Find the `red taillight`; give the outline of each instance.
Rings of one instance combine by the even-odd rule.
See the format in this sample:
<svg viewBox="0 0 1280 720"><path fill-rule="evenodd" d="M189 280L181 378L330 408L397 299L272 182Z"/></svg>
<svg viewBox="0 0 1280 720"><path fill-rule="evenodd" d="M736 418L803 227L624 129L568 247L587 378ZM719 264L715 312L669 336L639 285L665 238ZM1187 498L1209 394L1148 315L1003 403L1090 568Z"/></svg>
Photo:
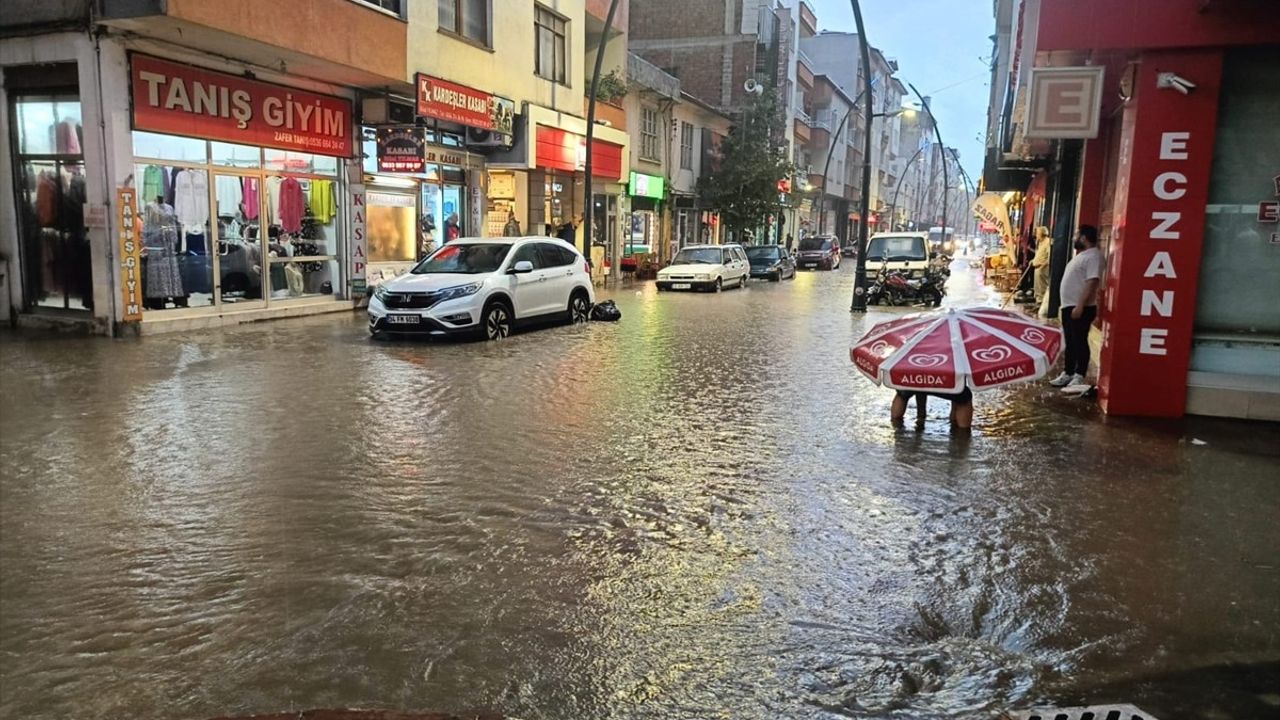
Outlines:
<svg viewBox="0 0 1280 720"><path fill-rule="evenodd" d="M589 262L588 262L584 260L584 272L590 276L591 270Z"/></svg>

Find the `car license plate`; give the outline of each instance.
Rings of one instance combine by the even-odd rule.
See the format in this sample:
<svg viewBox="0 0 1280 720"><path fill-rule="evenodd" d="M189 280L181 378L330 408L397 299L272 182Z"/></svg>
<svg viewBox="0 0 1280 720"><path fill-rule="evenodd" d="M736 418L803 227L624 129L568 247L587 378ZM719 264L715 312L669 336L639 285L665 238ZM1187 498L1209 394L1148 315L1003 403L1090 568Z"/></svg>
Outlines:
<svg viewBox="0 0 1280 720"><path fill-rule="evenodd" d="M672 285L672 289L679 290L687 290L692 288L691 283L675 283Z"/></svg>
<svg viewBox="0 0 1280 720"><path fill-rule="evenodd" d="M807 268L812 268L816 267L817 263L805 263L801 266Z"/></svg>
<svg viewBox="0 0 1280 720"><path fill-rule="evenodd" d="M388 315L388 324L407 324L415 325L420 323L420 316L409 314L394 314L392 315Z"/></svg>

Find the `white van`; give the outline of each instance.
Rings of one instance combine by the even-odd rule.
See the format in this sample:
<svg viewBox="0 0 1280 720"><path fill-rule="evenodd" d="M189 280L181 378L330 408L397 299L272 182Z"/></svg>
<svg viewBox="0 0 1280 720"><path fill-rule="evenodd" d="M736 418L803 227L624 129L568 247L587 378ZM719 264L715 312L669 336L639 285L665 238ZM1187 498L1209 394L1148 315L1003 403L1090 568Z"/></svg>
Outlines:
<svg viewBox="0 0 1280 720"><path fill-rule="evenodd" d="M877 275L882 267L887 265L889 270L901 271L909 277L923 277L929 266L928 232L887 232L874 234L869 240L865 265L867 278L872 279Z"/></svg>

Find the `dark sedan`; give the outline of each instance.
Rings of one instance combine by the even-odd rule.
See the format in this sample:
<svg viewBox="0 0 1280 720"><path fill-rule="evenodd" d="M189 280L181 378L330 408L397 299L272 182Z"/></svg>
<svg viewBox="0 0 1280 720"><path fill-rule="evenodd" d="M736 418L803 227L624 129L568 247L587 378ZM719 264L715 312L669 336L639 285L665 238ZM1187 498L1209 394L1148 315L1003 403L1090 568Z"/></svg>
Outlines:
<svg viewBox="0 0 1280 720"><path fill-rule="evenodd" d="M745 248L750 265L750 271L751 277L767 278L773 281L777 281L789 277L794 278L796 271L795 264L791 256L782 245L759 245Z"/></svg>
<svg viewBox="0 0 1280 720"><path fill-rule="evenodd" d="M833 270L839 267L841 256L839 241L834 236L810 236L801 240L795 262L799 268L814 268L826 270Z"/></svg>

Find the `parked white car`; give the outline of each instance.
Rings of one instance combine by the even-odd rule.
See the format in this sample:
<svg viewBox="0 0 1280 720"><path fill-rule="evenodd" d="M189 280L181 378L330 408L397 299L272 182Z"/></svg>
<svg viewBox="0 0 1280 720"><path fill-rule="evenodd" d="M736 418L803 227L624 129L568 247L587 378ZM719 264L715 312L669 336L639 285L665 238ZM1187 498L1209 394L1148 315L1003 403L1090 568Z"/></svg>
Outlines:
<svg viewBox="0 0 1280 720"><path fill-rule="evenodd" d="M689 290L696 289L718 291L725 287L743 287L748 283L750 275L750 263L742 247L736 244L723 245L693 245L684 247L673 257L672 264L658 272L657 285L659 290Z"/></svg>
<svg viewBox="0 0 1280 720"><path fill-rule="evenodd" d="M515 326L532 321L560 318L576 323L587 321L595 298L588 267L581 254L566 242L549 237L489 238L461 238L442 246L406 274L380 284L370 298L368 309L370 333L376 337L382 333L416 333L434 335L471 334L483 339L496 340L507 337Z"/></svg>
<svg viewBox="0 0 1280 720"><path fill-rule="evenodd" d="M925 275L930 263L930 253L928 249L929 235L923 232L888 232L875 234L869 239L865 267L867 280L873 280L883 266L889 271L899 271L909 278L919 278Z"/></svg>

